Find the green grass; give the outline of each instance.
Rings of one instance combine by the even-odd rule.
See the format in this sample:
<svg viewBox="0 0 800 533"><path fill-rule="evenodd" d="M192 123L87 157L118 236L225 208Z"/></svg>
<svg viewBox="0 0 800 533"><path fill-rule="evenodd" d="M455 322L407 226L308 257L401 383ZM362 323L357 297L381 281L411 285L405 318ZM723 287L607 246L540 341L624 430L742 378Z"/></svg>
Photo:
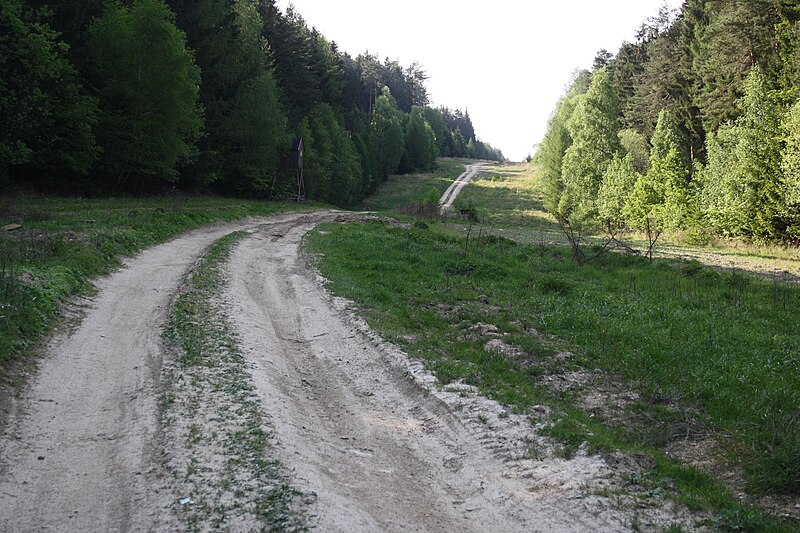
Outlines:
<svg viewBox="0 0 800 533"><path fill-rule="evenodd" d="M373 211L389 211L401 209L411 204L423 202L430 196L434 196L437 201L455 179L465 171L465 165L476 162L472 160L445 158L439 158L437 162L437 170L431 173L425 173L391 176L379 186L377 190L360 204L359 209Z"/></svg>
<svg viewBox="0 0 800 533"><path fill-rule="evenodd" d="M264 215L301 207L297 205L205 197L178 197L151 199L56 199L26 200L0 198L0 226L13 223L22 225L21 229L11 232L0 232L0 372L5 377L10 364L21 359L49 329L59 315L58 304L72 296L89 291L92 278L109 272L118 265L121 257L134 254L149 246L166 241L183 232L211 223Z"/></svg>
<svg viewBox="0 0 800 533"><path fill-rule="evenodd" d="M475 208L483 225L500 227L550 230L559 230L558 225L553 217L546 212L542 203L541 195L536 186L534 168L527 164L517 164L506 166L491 166L463 189L456 202L456 206L467 206Z"/></svg>
<svg viewBox="0 0 800 533"><path fill-rule="evenodd" d="M800 291L796 287L759 281L738 274L714 272L696 263L657 261L652 266L640 257L611 254L589 265L576 266L566 248L518 244L493 236L470 240L445 234L439 227L393 228L377 224L329 226L311 233L307 240L334 292L352 298L362 307L370 324L426 363L444 384L460 378L480 388L488 395L521 411L542 401L558 406L567 416L553 431L569 446L586 439L595 449L645 450L657 460L651 475L656 479L668 478L686 501L699 508L711 508L733 528L738 516L745 531L792 529L742 505L707 474L669 462L657 446L643 438L652 423L670 423L670 414L651 407L662 403L696 408L708 429L731 435L733 444L725 451L746 470L752 491L800 494L800 321L796 320ZM589 369L600 368L636 387L648 414L635 429L599 422L571 406L569 395L556 394L544 387L538 377L553 370L553 354L566 346L577 354L570 364ZM465 332L478 321L496 325L510 343L524 348L529 360L521 362L483 349L484 339L472 339Z"/></svg>

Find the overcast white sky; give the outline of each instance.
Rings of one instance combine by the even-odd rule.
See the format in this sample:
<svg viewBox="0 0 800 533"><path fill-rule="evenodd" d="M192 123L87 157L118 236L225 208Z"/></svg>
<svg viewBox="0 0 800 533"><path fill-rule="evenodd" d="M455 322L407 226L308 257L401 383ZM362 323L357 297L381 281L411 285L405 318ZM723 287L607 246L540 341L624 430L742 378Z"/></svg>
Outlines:
<svg viewBox="0 0 800 533"><path fill-rule="evenodd" d="M428 0L375 1L368 0L279 0L278 5L283 9L292 2L308 23L353 56L368 50L382 58L398 59L405 67L417 60L430 76L427 85L433 104L468 110L479 137L502 150L509 159L522 160L543 135L548 117L575 69L590 67L597 51L603 47L614 54L623 41L633 41L636 30L646 18L656 14L662 3L677 8L681 0Z"/></svg>

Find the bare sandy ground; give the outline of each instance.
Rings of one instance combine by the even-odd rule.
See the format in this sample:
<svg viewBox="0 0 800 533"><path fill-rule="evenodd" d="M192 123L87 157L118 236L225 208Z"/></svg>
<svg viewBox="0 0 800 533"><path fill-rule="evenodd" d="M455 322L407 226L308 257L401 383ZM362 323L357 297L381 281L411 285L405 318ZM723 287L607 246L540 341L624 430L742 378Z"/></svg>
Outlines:
<svg viewBox="0 0 800 533"><path fill-rule="evenodd" d="M573 460L531 456L531 447L546 449L527 416L510 414L469 387L456 384L443 390L421 365L382 340L348 310L347 302L331 298L301 252L302 236L321 221L333 219L331 213L285 215L200 230L144 252L98 284L99 291L78 328L51 340L36 377L10 414L0 439L0 531L172 531L186 528L177 517L176 495L163 475L163 432L159 426L159 381L164 353L161 334L182 279L211 242L236 229L249 229L253 234L238 244L231 256L221 303L235 329L276 442L274 451L293 476L293 482L303 493L317 496L306 500L312 523L319 531L628 531L633 526L656 530L676 521L691 526L690 517L665 502L643 506L625 499L622 479L638 467L624 456L597 457L580 453Z"/></svg>

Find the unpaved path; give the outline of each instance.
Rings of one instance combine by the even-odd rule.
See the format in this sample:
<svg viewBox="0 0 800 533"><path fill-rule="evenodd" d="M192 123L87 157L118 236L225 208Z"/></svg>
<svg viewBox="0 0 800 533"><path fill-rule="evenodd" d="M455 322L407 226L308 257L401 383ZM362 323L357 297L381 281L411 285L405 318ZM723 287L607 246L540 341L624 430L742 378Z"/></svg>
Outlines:
<svg viewBox="0 0 800 533"><path fill-rule="evenodd" d="M480 162L467 166L465 172L460 175L448 188L439 200L440 208L440 213L444 214L451 206L462 190L482 169L486 163Z"/></svg>
<svg viewBox="0 0 800 533"><path fill-rule="evenodd" d="M126 267L97 282L99 291L77 330L56 337L49 344L36 377L11 411L0 439L0 531L17 532L52 531L123 531L172 530L174 495L166 493L157 475L159 462L158 402L162 352L162 330L173 298L184 276L207 246L229 232L256 226L255 220L202 229L153 248L126 262ZM303 215L291 214L270 218L271 225L293 220Z"/></svg>
<svg viewBox="0 0 800 533"><path fill-rule="evenodd" d="M161 334L172 301L183 278L209 243L229 232L247 228L253 233L236 247L230 259L223 302L247 360L270 427L274 428L276 455L293 474L293 482L304 494L317 494L308 511L319 531L626 531L633 524L666 524L681 517L664 506L644 512L635 504L623 509L597 491L618 492L622 475L634 468L623 456L610 460L579 454L574 460L527 458L529 444L536 443L527 416L509 414L468 387L441 392L432 377L395 348L385 344L349 313L342 301L330 298L301 253L302 236L321 221L334 219L331 213L285 215L201 230L149 250L128 262L125 268L99 282L99 293L77 330L53 339L34 381L10 415L0 441L0 531L175 531L187 527L178 520L176 496L163 475L164 433L159 426L159 382L163 353ZM211 530L212 524L199 524L200 530Z"/></svg>

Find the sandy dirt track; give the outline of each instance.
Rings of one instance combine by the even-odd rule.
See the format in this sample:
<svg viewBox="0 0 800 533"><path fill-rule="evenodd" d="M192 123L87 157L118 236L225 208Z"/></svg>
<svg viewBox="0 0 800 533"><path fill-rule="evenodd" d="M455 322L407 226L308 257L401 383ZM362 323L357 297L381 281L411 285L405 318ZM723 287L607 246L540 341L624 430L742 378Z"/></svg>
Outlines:
<svg viewBox="0 0 800 533"><path fill-rule="evenodd" d="M443 214L450 209L455 200L463 189L483 168L486 163L475 163L467 166L465 172L460 175L448 188L443 194L439 201L440 211Z"/></svg>
<svg viewBox="0 0 800 533"><path fill-rule="evenodd" d="M334 214L320 213L285 215L200 230L149 250L127 262L126 267L99 282L99 292L77 330L52 340L36 377L10 414L0 442L0 531L174 531L186 528L176 517L176 497L161 473L162 433L158 423L159 377L164 354L161 335L172 301L184 277L208 245L227 233L242 228L252 233L238 244L230 257L222 303L238 336L276 442L275 454L293 474L293 482L303 493L316 495L307 511L317 531L627 531L632 520L627 511L587 492L587 486L613 488L620 468L604 459L580 455L570 462L561 459L533 460L525 457L525 443L532 430L527 417L510 414L470 389L442 391L420 365L381 340L348 310L346 302L329 296L301 251L302 235ZM677 516L669 509L653 509L653 523L671 522Z"/></svg>
<svg viewBox="0 0 800 533"><path fill-rule="evenodd" d="M57 336L49 343L38 373L18 403L11 408L0 442L0 531L17 532L52 531L126 531L171 530L173 495L166 493L157 477L159 446L157 403L162 352L162 332L171 302L182 280L207 246L229 232L256 226L255 220L202 229L150 249L127 261L124 268L96 283L99 290L77 330ZM292 214L270 218L272 225L295 219L300 215Z"/></svg>

